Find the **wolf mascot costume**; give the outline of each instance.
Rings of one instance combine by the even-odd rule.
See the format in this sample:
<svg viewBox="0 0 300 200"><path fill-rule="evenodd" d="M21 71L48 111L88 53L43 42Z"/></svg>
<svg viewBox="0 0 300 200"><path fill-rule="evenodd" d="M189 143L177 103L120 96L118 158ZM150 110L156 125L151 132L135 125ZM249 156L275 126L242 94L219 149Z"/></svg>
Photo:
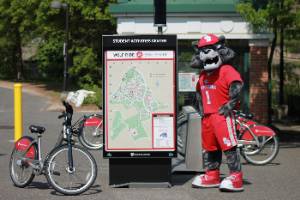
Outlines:
<svg viewBox="0 0 300 200"><path fill-rule="evenodd" d="M243 191L243 181L240 160L237 148L237 140L236 136L234 118L232 110L236 107L243 84L240 74L236 71L234 67L229 64L234 57L234 51L225 46L225 36L218 37L212 33L204 36L200 39L195 47L196 52L191 61L191 67L196 68L203 69L200 74L197 86L197 99L199 112L202 116L202 146L204 151L203 158L206 172L202 175L196 176L192 184L193 187L205 188L212 187L219 187L221 191ZM222 152L226 155L230 175L222 181L220 179L220 168L222 157Z"/></svg>

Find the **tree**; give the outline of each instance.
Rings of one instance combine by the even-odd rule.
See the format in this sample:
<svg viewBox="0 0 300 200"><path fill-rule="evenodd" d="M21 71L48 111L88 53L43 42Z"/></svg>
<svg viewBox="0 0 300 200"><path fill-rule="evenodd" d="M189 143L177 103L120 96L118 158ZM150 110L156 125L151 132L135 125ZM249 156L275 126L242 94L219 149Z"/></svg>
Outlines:
<svg viewBox="0 0 300 200"><path fill-rule="evenodd" d="M237 9L242 16L252 25L253 32L272 32L274 36L272 42L271 49L268 61L269 87L269 110L270 112L271 100L271 69L275 48L277 44L279 34L280 53L279 80L280 78L279 87L279 103L280 105L284 104L284 92L283 88L284 82L284 39L289 29L297 27L299 23L299 12L295 12L294 7L297 3L297 0L270 0L258 1L252 0L254 1L245 1L242 3L238 4Z"/></svg>
<svg viewBox="0 0 300 200"><path fill-rule="evenodd" d="M1 58L5 61L6 59L8 65L7 68L12 68L15 73L18 80L22 79L24 75L24 66L22 58L22 47L26 41L28 39L33 37L35 27L34 20L36 16L34 11L38 6L40 0L25 0L21 1L17 0L0 0L0 30L1 46L0 44L1 51L6 52L7 56ZM9 69L6 70L9 71Z"/></svg>
<svg viewBox="0 0 300 200"><path fill-rule="evenodd" d="M108 11L108 1L94 0L68 0L63 1L69 5L69 28L70 32L69 47L70 62L72 66L69 71L73 79L82 87L89 85L96 85L100 86L101 80L101 65L102 61L101 42L103 34L112 34L115 30L115 23ZM50 7L51 0L43 0L40 4L37 14L36 22L41 25L39 28L40 35L43 39L43 45L51 44L53 40L63 45L64 37L64 29L65 23L64 10L57 10ZM56 63L46 59L49 56L39 54L37 59L52 68ZM62 45L52 45L51 48L55 46L59 49L54 52L62 52Z"/></svg>

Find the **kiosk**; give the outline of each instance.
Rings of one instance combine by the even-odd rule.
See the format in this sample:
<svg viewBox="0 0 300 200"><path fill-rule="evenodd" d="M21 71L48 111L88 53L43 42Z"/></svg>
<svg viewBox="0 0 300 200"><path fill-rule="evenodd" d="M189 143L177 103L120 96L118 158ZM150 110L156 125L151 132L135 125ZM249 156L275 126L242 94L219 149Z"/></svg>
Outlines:
<svg viewBox="0 0 300 200"><path fill-rule="evenodd" d="M104 74L103 81L104 123L104 140L103 157L109 159L109 185L116 187L121 186L144 187L167 187L171 186L171 158L177 157L176 122L176 100L177 95L176 84L176 61L177 39L175 35L144 35L124 36L113 35L109 36L103 36L103 70Z"/></svg>

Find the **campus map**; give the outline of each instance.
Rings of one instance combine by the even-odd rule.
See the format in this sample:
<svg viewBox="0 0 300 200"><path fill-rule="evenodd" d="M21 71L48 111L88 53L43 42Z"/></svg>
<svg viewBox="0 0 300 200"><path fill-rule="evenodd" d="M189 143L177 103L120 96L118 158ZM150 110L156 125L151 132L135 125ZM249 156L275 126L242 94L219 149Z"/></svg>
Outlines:
<svg viewBox="0 0 300 200"><path fill-rule="evenodd" d="M107 147L112 150L117 149L132 150L130 149L146 150L158 148L168 148L173 147L173 123L168 123L161 133L156 133L158 129L153 127L155 126L153 118L158 113L174 113L174 92L173 88L174 82L173 74L174 66L174 61L173 57L162 60L153 58L159 56L165 57L159 52L144 51L142 52L133 52L133 54L121 54L124 52L115 52L109 55L107 61L106 83L108 86L106 90L106 111L108 120ZM131 57L127 59L126 55ZM135 55L139 55L138 59Z"/></svg>

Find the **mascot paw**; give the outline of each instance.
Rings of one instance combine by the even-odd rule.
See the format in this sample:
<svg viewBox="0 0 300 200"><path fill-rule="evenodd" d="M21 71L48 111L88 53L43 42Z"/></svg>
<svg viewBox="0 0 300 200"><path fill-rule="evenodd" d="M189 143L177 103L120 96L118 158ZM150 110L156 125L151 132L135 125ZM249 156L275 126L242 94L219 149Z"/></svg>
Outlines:
<svg viewBox="0 0 300 200"><path fill-rule="evenodd" d="M220 106L219 113L220 114L225 116L229 116L233 109L233 108L230 104L226 104L222 106L221 108Z"/></svg>

